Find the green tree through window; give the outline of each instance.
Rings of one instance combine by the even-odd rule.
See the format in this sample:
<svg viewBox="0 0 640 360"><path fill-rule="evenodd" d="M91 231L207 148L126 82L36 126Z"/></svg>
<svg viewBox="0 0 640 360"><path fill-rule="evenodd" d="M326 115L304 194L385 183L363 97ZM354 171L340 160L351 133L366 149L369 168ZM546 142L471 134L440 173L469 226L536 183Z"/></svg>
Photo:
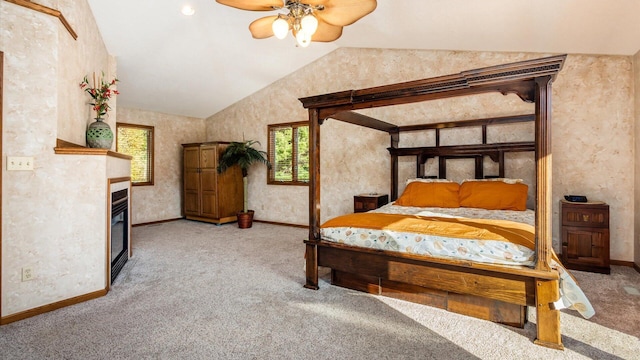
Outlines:
<svg viewBox="0 0 640 360"><path fill-rule="evenodd" d="M269 171L268 184L282 184L307 185L309 180L309 131L308 122L296 122L298 123L274 124L268 126L269 145L268 148L269 160L273 166Z"/></svg>
<svg viewBox="0 0 640 360"><path fill-rule="evenodd" d="M131 180L133 185L153 185L153 141L154 127L140 125L117 123L116 151L128 155L132 156L131 167Z"/></svg>

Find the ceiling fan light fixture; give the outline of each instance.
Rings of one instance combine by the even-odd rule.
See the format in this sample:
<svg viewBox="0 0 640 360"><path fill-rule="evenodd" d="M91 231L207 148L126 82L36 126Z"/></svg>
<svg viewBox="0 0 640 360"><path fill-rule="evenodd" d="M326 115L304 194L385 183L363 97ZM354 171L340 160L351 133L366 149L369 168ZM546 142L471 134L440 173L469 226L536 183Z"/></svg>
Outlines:
<svg viewBox="0 0 640 360"><path fill-rule="evenodd" d="M278 15L278 16L274 21L272 25L272 29L275 36L279 39L283 39L286 37L289 30L289 23L286 17L281 16L283 15Z"/></svg>
<svg viewBox="0 0 640 360"><path fill-rule="evenodd" d="M298 0L287 0L284 7L280 8L289 12L285 14L278 14L276 19L272 22L272 30L275 37L283 40L291 29L292 34L296 40L299 47L308 47L312 40L312 37L318 29L318 20L313 12L323 10L325 6L321 5L314 6L299 2Z"/></svg>
<svg viewBox="0 0 640 360"><path fill-rule="evenodd" d="M376 9L377 0L216 0L219 4L249 11L283 11L279 14L261 17L250 23L249 30L254 39L264 39L272 37L284 39L290 31L299 47L307 47L311 41L328 42L337 40L342 34L343 27L354 23Z"/></svg>

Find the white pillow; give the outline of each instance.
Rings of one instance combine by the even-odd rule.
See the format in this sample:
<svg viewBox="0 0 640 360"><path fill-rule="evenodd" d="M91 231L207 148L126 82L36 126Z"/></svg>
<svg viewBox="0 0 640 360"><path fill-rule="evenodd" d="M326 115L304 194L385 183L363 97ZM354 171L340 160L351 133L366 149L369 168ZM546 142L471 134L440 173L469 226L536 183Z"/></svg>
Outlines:
<svg viewBox="0 0 640 360"><path fill-rule="evenodd" d="M442 182L454 182L454 181L446 179L428 178L410 178L406 180L406 183L407 185L412 182L425 182L429 183Z"/></svg>
<svg viewBox="0 0 640 360"><path fill-rule="evenodd" d="M485 179L467 179L463 180L463 182L470 181L501 181L505 183L510 184L522 183L523 179L502 178L487 178Z"/></svg>

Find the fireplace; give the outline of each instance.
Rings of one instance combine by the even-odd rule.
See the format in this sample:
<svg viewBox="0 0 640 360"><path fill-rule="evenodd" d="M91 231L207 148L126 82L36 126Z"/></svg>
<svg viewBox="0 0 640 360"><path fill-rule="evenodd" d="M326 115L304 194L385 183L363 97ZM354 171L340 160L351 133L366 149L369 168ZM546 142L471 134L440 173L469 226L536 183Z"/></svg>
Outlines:
<svg viewBox="0 0 640 360"><path fill-rule="evenodd" d="M111 227L110 231L111 235L110 241L111 277L112 284L128 259L129 240L128 221L129 218L128 213L128 189L122 189L111 193Z"/></svg>

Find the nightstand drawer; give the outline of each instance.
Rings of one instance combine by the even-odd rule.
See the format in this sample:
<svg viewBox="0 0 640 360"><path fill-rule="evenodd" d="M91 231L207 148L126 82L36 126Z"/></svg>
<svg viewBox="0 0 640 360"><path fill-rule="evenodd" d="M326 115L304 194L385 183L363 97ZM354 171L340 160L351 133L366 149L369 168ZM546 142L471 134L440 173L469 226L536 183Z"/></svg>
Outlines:
<svg viewBox="0 0 640 360"><path fill-rule="evenodd" d="M568 206L565 204L562 208L562 225L569 226L603 227L608 229L609 225L609 209L608 205L600 205L596 207L586 206Z"/></svg>
<svg viewBox="0 0 640 360"><path fill-rule="evenodd" d="M354 196L354 212L364 212L376 209L388 203L388 195L382 194L364 194Z"/></svg>

